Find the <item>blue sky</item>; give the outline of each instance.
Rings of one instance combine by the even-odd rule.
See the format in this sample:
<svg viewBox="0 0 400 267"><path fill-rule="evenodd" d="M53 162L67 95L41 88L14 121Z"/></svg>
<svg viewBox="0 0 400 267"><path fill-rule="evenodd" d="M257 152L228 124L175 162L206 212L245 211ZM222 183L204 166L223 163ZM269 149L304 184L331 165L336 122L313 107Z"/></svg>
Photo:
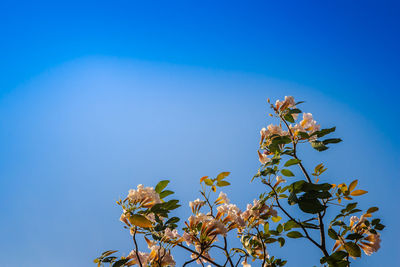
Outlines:
<svg viewBox="0 0 400 267"><path fill-rule="evenodd" d="M400 261L393 256L400 252L397 205L400 171L398 107L400 70L399 65L399 3L395 1L340 1L325 3L318 1L286 1L281 3L262 1L112 1L19 2L3 0L0 4L0 70L0 178L0 225L2 266L92 266L92 259L106 249L117 249L128 252L131 245L128 233L123 230L118 220L120 211L114 202L139 183L154 185L160 179L172 179L171 186L185 204L197 193L196 183L202 175L215 175L221 171L231 171L232 187L226 190L233 201L242 207L261 191L260 185L248 182L258 167L256 152L260 128L270 123L266 98L274 99L289 95L307 101L303 108L312 113L323 126L337 125L337 135L345 141L323 154L305 149L303 156L308 168L325 161L329 169L325 179L330 182L359 180L359 186L371 193L359 199L364 208L376 204L382 209L379 213L387 227L383 234L382 250L370 257L364 257L352 266L393 266ZM290 260L288 266L312 266L320 256L311 246L300 247L301 241L296 241L280 250L272 246L269 251ZM177 215L188 216L188 209L180 208Z"/></svg>

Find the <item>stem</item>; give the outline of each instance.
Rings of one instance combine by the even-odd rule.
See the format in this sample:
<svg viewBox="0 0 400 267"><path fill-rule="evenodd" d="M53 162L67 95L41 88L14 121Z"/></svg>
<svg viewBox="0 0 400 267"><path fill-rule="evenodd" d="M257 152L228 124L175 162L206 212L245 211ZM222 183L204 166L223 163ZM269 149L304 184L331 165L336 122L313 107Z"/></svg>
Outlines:
<svg viewBox="0 0 400 267"><path fill-rule="evenodd" d="M264 242L262 241L261 244L262 244L263 252L263 261L262 266L264 266L266 261L266 250ZM262 240L258 226L256 229L259 236L259 239Z"/></svg>
<svg viewBox="0 0 400 267"><path fill-rule="evenodd" d="M224 250L226 254L227 259L228 259L231 266L233 267L234 265L232 261L228 251L227 248L227 240L225 236L224 237Z"/></svg>
<svg viewBox="0 0 400 267"><path fill-rule="evenodd" d="M222 265L218 264L212 260L202 255L201 255L197 252L181 244L178 244L176 245L194 254L199 255L200 255L200 258L202 258L213 264L218 267L223 267Z"/></svg>
<svg viewBox="0 0 400 267"><path fill-rule="evenodd" d="M301 227L303 231L306 236L307 240L308 239L315 245L322 250L321 245L319 244L314 240L310 237L306 229L301 223L302 222L296 222L298 221L294 219L281 205L279 201L278 196L275 190L271 184L267 183L266 184L273 190L275 199L279 208L285 213L285 215L295 222Z"/></svg>
<svg viewBox="0 0 400 267"><path fill-rule="evenodd" d="M192 262L196 261L197 260L202 256L203 250L201 250L201 251L197 256L197 257L184 263L182 266L183 267Z"/></svg>
<svg viewBox="0 0 400 267"><path fill-rule="evenodd" d="M135 253L139 263L139 266L142 267L142 264L139 256L138 247L136 239L136 235L137 227L135 226L133 237L133 239L135 247Z"/></svg>
<svg viewBox="0 0 400 267"><path fill-rule="evenodd" d="M326 244L325 235L324 224L322 218L323 217L319 211L318 216L319 228L320 230L321 244L319 247L322 251L325 257L329 256L329 254L326 249ZM281 120L283 121L287 128L289 132L292 139L293 149L293 156L295 159L299 159L298 158L296 154L296 142L295 142L293 134L288 124L285 119L280 116ZM312 182L309 175L300 160L298 164L304 175L309 183L313 183Z"/></svg>

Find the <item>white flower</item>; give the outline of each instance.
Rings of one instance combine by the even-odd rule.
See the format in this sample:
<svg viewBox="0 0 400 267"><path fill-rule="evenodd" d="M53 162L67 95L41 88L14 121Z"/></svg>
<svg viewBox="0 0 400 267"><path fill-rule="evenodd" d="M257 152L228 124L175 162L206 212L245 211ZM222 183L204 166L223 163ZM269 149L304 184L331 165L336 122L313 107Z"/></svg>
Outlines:
<svg viewBox="0 0 400 267"><path fill-rule="evenodd" d="M228 199L227 194L226 194L221 191L218 197L215 201L216 204L222 204L224 203L229 204L230 200Z"/></svg>
<svg viewBox="0 0 400 267"><path fill-rule="evenodd" d="M268 158L267 153L266 155L266 151L265 151L262 153L261 154L258 150L258 154L260 163L264 165L265 164L271 161L271 158Z"/></svg>
<svg viewBox="0 0 400 267"><path fill-rule="evenodd" d="M157 192L156 193L153 187L145 187L141 184L139 184L136 190L130 189L127 197L131 203L135 204L139 204L145 208L149 208L153 206L158 203L162 203L161 202L160 198Z"/></svg>
<svg viewBox="0 0 400 267"><path fill-rule="evenodd" d="M378 234L369 234L366 238L361 241L360 242L360 246L362 250L363 248L364 253L369 256L373 253L378 251L380 247L380 241L381 243L380 235Z"/></svg>
<svg viewBox="0 0 400 267"><path fill-rule="evenodd" d="M276 176L276 179L278 183L285 182L287 181L281 177L283 176Z"/></svg>
<svg viewBox="0 0 400 267"><path fill-rule="evenodd" d="M245 267L251 267L251 265L247 263L247 257L245 260L241 262L242 266Z"/></svg>

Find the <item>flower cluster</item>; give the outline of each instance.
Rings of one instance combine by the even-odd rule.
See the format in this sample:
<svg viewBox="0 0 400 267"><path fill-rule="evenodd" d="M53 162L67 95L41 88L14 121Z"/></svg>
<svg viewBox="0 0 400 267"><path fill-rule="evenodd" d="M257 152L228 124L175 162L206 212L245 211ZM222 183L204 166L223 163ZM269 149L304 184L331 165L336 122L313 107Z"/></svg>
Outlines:
<svg viewBox="0 0 400 267"><path fill-rule="evenodd" d="M354 180L349 184L324 182L325 163L320 163L310 172L297 153L301 144L308 143L319 152L328 149L328 145L341 142L341 138L324 138L324 136L335 131L335 127L323 129L314 119L312 113L304 113L298 108L302 102L296 102L292 96L285 96L284 100L278 100L273 104L268 100L274 113L269 115L279 120L278 124L270 124L260 131L260 145L257 152L261 165L251 181L257 178L266 189L255 199L242 210L230 201L227 194L221 191L216 196L217 188L231 185L226 178L231 173L222 171L214 178L207 176L200 177L201 197L189 202L192 214L184 223L181 234L177 231L180 218L170 216L170 212L179 207L179 201L175 199L164 200L175 192L165 189L170 181L162 180L153 188L140 185L134 190L130 190L126 198L117 202L122 208L123 212L120 218L132 236L135 248L125 257L118 258L111 255L117 251L107 251L95 260L99 267L108 263L112 266L128 266L137 265L141 267L166 266L177 266L170 250L178 246L190 253L190 258L183 266L195 262L204 266L239 266L250 267L249 261L255 261L257 266L270 267L283 267L287 261L269 255L270 247L275 243L282 247L289 238L308 240L320 250L322 256L319 262L324 266L330 267L341 266L346 267L350 266L350 260L361 257L362 251L369 256L379 250L381 245L381 236L379 232L385 228L378 218L369 220L370 215L380 209L371 206L360 218L353 215L363 210L357 208L358 202L342 203L369 192L356 188L359 180ZM141 252L137 240L140 236L146 241L149 252ZM239 242L227 243L235 235ZM330 211L340 205L335 215ZM333 218L328 225L326 218L331 216ZM343 222L350 216L350 224ZM326 248L332 244L333 248L331 252ZM314 237L320 235L320 241ZM296 214L291 212L297 208ZM292 168L299 168L297 172ZM224 260L220 262L222 255Z"/></svg>
<svg viewBox="0 0 400 267"><path fill-rule="evenodd" d="M176 263L170 251L161 246L156 242L145 238L149 249L150 249L150 253L146 253L134 250L131 251L127 258L131 260L131 264L146 266L150 265L151 266L175 266Z"/></svg>
<svg viewBox="0 0 400 267"><path fill-rule="evenodd" d="M141 184L139 184L136 190L133 189L129 190L129 193L127 197L130 202L134 205L138 205L141 207L146 208L150 208L156 204L161 202L159 195L154 189L153 187L145 187Z"/></svg>

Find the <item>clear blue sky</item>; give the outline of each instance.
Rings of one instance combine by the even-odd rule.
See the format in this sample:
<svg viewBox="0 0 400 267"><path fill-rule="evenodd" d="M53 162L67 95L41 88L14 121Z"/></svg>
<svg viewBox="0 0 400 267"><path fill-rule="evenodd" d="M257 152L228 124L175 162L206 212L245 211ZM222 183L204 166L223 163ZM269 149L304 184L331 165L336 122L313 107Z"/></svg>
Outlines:
<svg viewBox="0 0 400 267"><path fill-rule="evenodd" d="M100 252L109 249L119 249L128 252L132 242L118 220L120 211L114 202L139 183L153 185L160 179L172 179L171 186L184 204L195 197L197 180L204 175L214 175L221 171L231 171L232 187L227 190L232 200L242 207L261 191L260 185L248 183L258 166L256 152L260 128L268 124L266 98L274 99L289 95L307 101L303 110L313 113L322 126L338 126L337 135L345 141L323 154L307 150L303 154L307 167L327 161L327 181L334 183L358 178L360 187L371 192L360 200L364 208L376 203L382 209L379 213L387 227L383 234L382 250L370 257L365 256L353 266L400 266L398 195L400 182L399 124L400 70L399 1L301 1L181 1L0 1L0 168L0 246L1 266L93 266L92 261ZM318 263L318 252L296 240L283 249L269 248L270 253L289 259L289 266L311 266ZM177 215L188 216L188 208L180 208Z"/></svg>

